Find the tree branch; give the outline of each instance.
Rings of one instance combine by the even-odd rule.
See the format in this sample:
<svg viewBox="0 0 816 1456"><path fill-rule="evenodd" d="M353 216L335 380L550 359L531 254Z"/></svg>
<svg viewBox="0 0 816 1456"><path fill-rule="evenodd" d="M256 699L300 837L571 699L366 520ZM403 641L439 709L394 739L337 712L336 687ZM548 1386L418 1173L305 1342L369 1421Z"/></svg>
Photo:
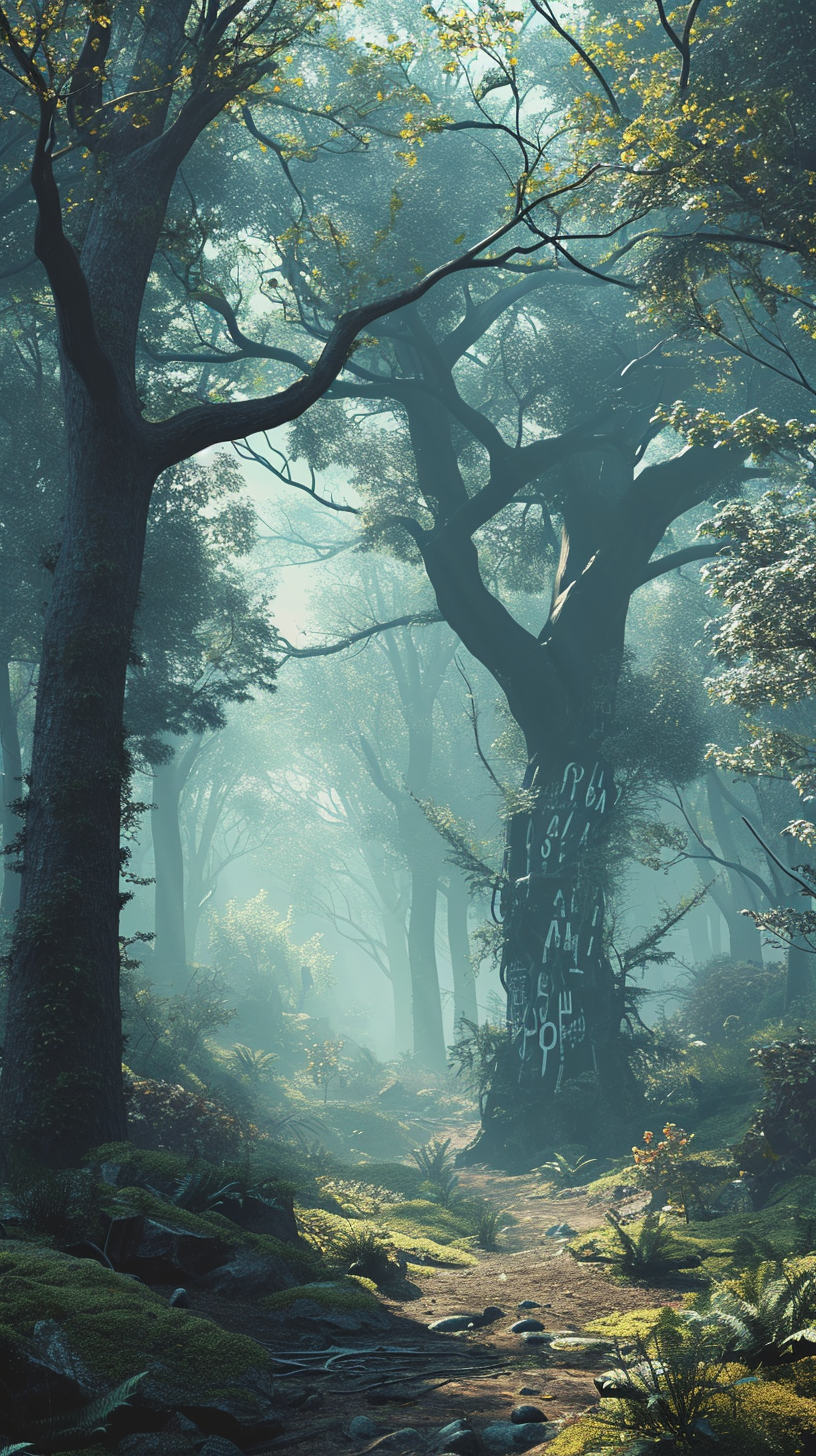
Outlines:
<svg viewBox="0 0 816 1456"><path fill-rule="evenodd" d="M31 180L38 208L34 247L36 255L44 266L54 298L61 342L66 358L82 380L91 396L98 402L113 405L118 399L118 387L112 363L98 338L89 288L77 254L64 232L60 200L52 166L56 101L49 96L40 96L40 124L31 171Z"/></svg>
<svg viewBox="0 0 816 1456"><path fill-rule="evenodd" d="M337 319L314 367L304 377L281 392L252 400L196 406L150 428L163 469L167 468L212 445L241 438L285 424L299 417L328 389L342 369L357 335L372 323L423 298L436 284L463 271L488 266L500 266L505 256L482 257L530 217L542 203L585 184L598 169L596 165L574 182L516 209L514 216L463 254L430 271L422 279L395 294L348 311ZM554 244L554 239L541 234L536 247Z"/></svg>
<svg viewBox="0 0 816 1456"><path fill-rule="evenodd" d="M284 638L278 638L285 651L284 662L290 657L303 658L331 655L338 653L360 642L365 641L378 634L401 627L416 625L430 625L444 621L440 611L429 610L423 613L407 614L354 632L336 642L313 648L296 648Z"/></svg>
<svg viewBox="0 0 816 1456"><path fill-rule="evenodd" d="M635 589L660 576L678 568L687 563L699 560L710 559L718 555L726 543L721 542L717 545L702 543L693 544L649 563L637 584Z"/></svg>
<svg viewBox="0 0 816 1456"><path fill-rule="evenodd" d="M598 67L578 41L560 24L553 12L549 0L531 0L534 9L557 34L568 43L599 82L615 114L621 116L619 104L611 88Z"/></svg>

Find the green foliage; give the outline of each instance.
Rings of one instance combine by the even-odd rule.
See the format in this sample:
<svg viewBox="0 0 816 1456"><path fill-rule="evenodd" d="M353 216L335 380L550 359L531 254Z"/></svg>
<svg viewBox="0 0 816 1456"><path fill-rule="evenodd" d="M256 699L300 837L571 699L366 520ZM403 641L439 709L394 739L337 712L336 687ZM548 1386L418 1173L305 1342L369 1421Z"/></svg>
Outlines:
<svg viewBox="0 0 816 1456"><path fill-rule="evenodd" d="M336 1038L331 1038L315 1043L308 1050L307 1071L315 1086L322 1089L324 1104L327 1102L330 1085L341 1077L343 1065L341 1057L344 1040Z"/></svg>
<svg viewBox="0 0 816 1456"><path fill-rule="evenodd" d="M257 1128L242 1125L238 1118L214 1100L167 1083L133 1076L126 1078L126 1091L129 1103L129 1132L134 1143L145 1148L164 1149L190 1156L197 1156L216 1163L237 1154L247 1139L257 1137Z"/></svg>
<svg viewBox="0 0 816 1456"><path fill-rule="evenodd" d="M720 955L704 965L695 966L687 984L678 992L682 997L681 1017L683 1025L694 1037L726 1044L765 1025L770 1019L781 1014L784 1002L785 970L780 964L771 962L763 964L739 962Z"/></svg>
<svg viewBox="0 0 816 1456"><path fill-rule="evenodd" d="M487 1096L510 1055L511 1047L507 1029L486 1021L479 1025L463 1019L459 1029L459 1037L451 1048L449 1054L451 1064L467 1088L478 1094L480 1114L483 1114Z"/></svg>
<svg viewBox="0 0 816 1456"><path fill-rule="evenodd" d="M244 1080L253 1088L270 1079L274 1074L274 1066L278 1059L277 1054L253 1049L241 1043L234 1043L227 1056L227 1064L231 1071Z"/></svg>
<svg viewBox="0 0 816 1456"><path fill-rule="evenodd" d="M212 914L210 922L210 954L214 970L231 989L237 1003L236 1021L267 1048L280 1050L285 1038L283 1014L297 1009L302 991L304 968L316 988L324 990L330 983L331 956L322 949L322 939L319 934L298 945L293 939L294 911L282 917L268 905L266 892L262 891L243 905L231 900L222 915Z"/></svg>
<svg viewBox="0 0 816 1456"><path fill-rule="evenodd" d="M659 1279L676 1270L699 1264L699 1256L682 1254L662 1212L653 1212L646 1215L639 1225L632 1225L631 1232L614 1212L609 1212L606 1217L614 1235L617 1246L609 1261L618 1273L628 1278L642 1280Z"/></svg>
<svg viewBox="0 0 816 1456"><path fill-rule="evenodd" d="M545 1161L532 1171L543 1174L547 1173L563 1187L571 1186L585 1176L589 1168L596 1165L597 1159L575 1154L571 1155L556 1152L551 1160Z"/></svg>
<svg viewBox="0 0 816 1456"><path fill-rule="evenodd" d="M733 1373L721 1344L703 1327L685 1325L672 1310L665 1309L650 1335L635 1342L635 1352L630 1362L596 1381L602 1400L601 1422L609 1425L624 1445L634 1438L651 1443L672 1443L681 1448L694 1447L701 1437L718 1440L714 1422L725 1396L733 1409L738 1401L741 1375Z"/></svg>
<svg viewBox="0 0 816 1456"><path fill-rule="evenodd" d="M489 1252L496 1251L499 1247L498 1237L501 1225L505 1218L504 1212L485 1200L480 1202L470 1201L467 1210L472 1220L474 1242L479 1248Z"/></svg>
<svg viewBox="0 0 816 1456"><path fill-rule="evenodd" d="M454 1200L459 1181L454 1171L454 1158L449 1154L450 1138L442 1141L435 1138L420 1148L412 1150L411 1155L419 1168L426 1176L426 1185L432 1196L442 1207L449 1208Z"/></svg>
<svg viewBox="0 0 816 1456"><path fill-rule="evenodd" d="M393 1246L381 1235L369 1228L361 1228L349 1223L347 1230L334 1244L333 1253L338 1262L350 1272L366 1278L379 1285L393 1279L398 1272L393 1256Z"/></svg>
<svg viewBox="0 0 816 1456"><path fill-rule="evenodd" d="M78 1410L45 1422L40 1422L40 1438L52 1442L61 1436L88 1435L103 1432L111 1416L119 1409L130 1402L132 1396L146 1377L146 1371L124 1381L112 1390L89 1402Z"/></svg>
<svg viewBox="0 0 816 1456"><path fill-rule="evenodd" d="M100 1218L100 1194L95 1180L90 1172L71 1169L50 1171L27 1169L19 1166L12 1169L9 1187L17 1212L31 1232L52 1237L62 1243L74 1242L83 1237L97 1237Z"/></svg>
<svg viewBox="0 0 816 1456"><path fill-rule="evenodd" d="M764 1263L745 1271L736 1278L714 1286L705 1308L687 1313L687 1319L719 1333L726 1352L753 1368L762 1365L775 1365L792 1356L797 1336L807 1335L810 1341L800 1342L800 1355L811 1353L816 1336L812 1327L816 1322L816 1263L810 1260Z"/></svg>
<svg viewBox="0 0 816 1456"><path fill-rule="evenodd" d="M763 1074L765 1085L763 1100L737 1154L743 1166L758 1175L791 1172L807 1166L816 1158L816 1042L802 1040L794 1042L779 1041L755 1050L753 1060Z"/></svg>

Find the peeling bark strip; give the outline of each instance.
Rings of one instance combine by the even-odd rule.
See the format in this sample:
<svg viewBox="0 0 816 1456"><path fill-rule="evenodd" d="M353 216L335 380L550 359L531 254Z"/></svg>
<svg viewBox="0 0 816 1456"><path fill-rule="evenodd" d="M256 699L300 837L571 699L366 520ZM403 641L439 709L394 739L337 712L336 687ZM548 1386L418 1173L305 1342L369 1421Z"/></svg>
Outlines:
<svg viewBox="0 0 816 1456"><path fill-rule="evenodd" d="M602 758L586 754L567 763L560 775L542 787L537 805L531 814L517 816L509 835L508 880L504 903L505 941L501 975L508 999L508 1026L519 1061L519 1080L540 1079L543 1092L556 1094L565 1082L583 1073L598 1071L595 1043L608 1018L597 1013L608 1005L613 989L612 970L603 948L604 893L597 876L587 872L586 858L602 845L606 815L617 797L610 767ZM528 770L528 788L535 789L540 765L533 759Z"/></svg>

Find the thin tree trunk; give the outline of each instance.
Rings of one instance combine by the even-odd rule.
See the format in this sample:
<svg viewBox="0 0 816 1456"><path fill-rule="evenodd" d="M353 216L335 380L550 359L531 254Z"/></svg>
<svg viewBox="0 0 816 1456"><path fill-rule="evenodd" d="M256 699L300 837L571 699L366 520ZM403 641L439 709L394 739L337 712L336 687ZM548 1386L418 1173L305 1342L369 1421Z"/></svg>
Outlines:
<svg viewBox="0 0 816 1456"><path fill-rule="evenodd" d="M447 1064L436 956L436 912L438 885L436 866L421 858L411 867L411 905L409 915L408 938L412 995L414 1050L425 1066L434 1071L444 1071Z"/></svg>
<svg viewBox="0 0 816 1456"><path fill-rule="evenodd" d="M735 960L762 964L762 946L760 934L754 921L742 912L743 908L760 909L755 891L736 871L726 870L730 892L726 904L721 906L728 925L731 957ZM707 797L714 830L724 858L736 864L741 861L716 771L712 770L706 776Z"/></svg>
<svg viewBox="0 0 816 1456"><path fill-rule="evenodd" d="M467 883L461 874L452 871L447 893L447 925L448 945L453 976L454 996L454 1032L456 1036L463 1020L478 1025L476 978L471 958L468 926L469 896Z"/></svg>
<svg viewBox="0 0 816 1456"><path fill-rule="evenodd" d="M151 828L154 851L155 879L154 902L154 965L156 978L176 990L182 989L187 963L184 904L184 860L179 820L180 790L178 766L175 759L155 765L153 773L153 805L151 811Z"/></svg>
<svg viewBox="0 0 816 1456"><path fill-rule="evenodd" d="M21 821L11 805L22 797L22 759L16 712L11 697L8 659L4 653L0 668L0 742L2 746L2 827L3 845L7 849L13 844L22 827ZM8 924L13 920L20 904L20 874L13 866L13 855L6 853L3 858L2 895L0 899L0 918Z"/></svg>
<svg viewBox="0 0 816 1456"><path fill-rule="evenodd" d="M63 535L45 619L25 828L25 849L20 906L9 965L9 999L3 1076L0 1080L0 1122L7 1145L43 1162L71 1164L90 1146L126 1137L119 985L120 820L130 770L123 742L122 711L154 470L114 406L92 405L76 377L66 370L69 475Z"/></svg>
<svg viewBox="0 0 816 1456"><path fill-rule="evenodd" d="M393 911L383 910L382 915L383 929L391 982L394 1013L394 1047L396 1057L413 1049L412 1024L412 995L411 970L408 953L404 912L400 910Z"/></svg>

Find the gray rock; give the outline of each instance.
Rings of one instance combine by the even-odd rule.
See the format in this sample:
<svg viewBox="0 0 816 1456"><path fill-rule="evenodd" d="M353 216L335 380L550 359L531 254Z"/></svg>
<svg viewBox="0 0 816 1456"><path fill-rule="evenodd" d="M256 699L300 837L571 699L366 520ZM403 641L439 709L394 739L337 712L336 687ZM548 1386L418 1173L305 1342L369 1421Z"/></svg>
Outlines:
<svg viewBox="0 0 816 1456"><path fill-rule="evenodd" d="M362 1439L366 1438L372 1439L380 1434L380 1428L375 1421L365 1415L358 1415L353 1418L349 1425L349 1433L352 1437Z"/></svg>
<svg viewBox="0 0 816 1456"><path fill-rule="evenodd" d="M540 1307L539 1303L533 1300L525 1299L518 1303L517 1308L521 1310L532 1310Z"/></svg>
<svg viewBox="0 0 816 1456"><path fill-rule="evenodd" d="M527 1386L520 1388L519 1394L527 1396L532 1395L540 1395L540 1388Z"/></svg>
<svg viewBox="0 0 816 1456"><path fill-rule="evenodd" d="M189 1308L191 1304L190 1296L185 1288L179 1286L171 1295L168 1302L171 1307L185 1309Z"/></svg>
<svg viewBox="0 0 816 1456"><path fill-rule="evenodd" d="M493 1423L481 1432L482 1441L489 1451L501 1454L507 1452L526 1451L539 1444L554 1438L559 1432L560 1426L550 1422L537 1422L522 1424L515 1424L509 1421Z"/></svg>
<svg viewBox="0 0 816 1456"><path fill-rule="evenodd" d="M201 1447L198 1456L243 1456L242 1450L231 1441L221 1436L209 1436Z"/></svg>
<svg viewBox="0 0 816 1456"><path fill-rule="evenodd" d="M519 1334L533 1332L540 1332L544 1331L544 1326L539 1320L532 1318L525 1318L514 1323L510 1328L513 1333Z"/></svg>
<svg viewBox="0 0 816 1456"><path fill-rule="evenodd" d="M564 1239L574 1236L576 1232L568 1223L564 1222L551 1226L545 1233L545 1238Z"/></svg>
<svg viewBox="0 0 816 1456"><path fill-rule="evenodd" d="M549 1347L553 1338L551 1334L541 1331L529 1331L521 1334L522 1341L526 1344L537 1346L544 1346Z"/></svg>
<svg viewBox="0 0 816 1456"><path fill-rule="evenodd" d="M77 1392L85 1397L101 1395L111 1385L91 1371L69 1345L65 1331L55 1320L43 1320L36 1323L26 1353L33 1368L32 1373L36 1379L37 1366L41 1373L56 1376L54 1395L58 1395L64 1384L66 1393L70 1389L75 1396Z"/></svg>
<svg viewBox="0 0 816 1456"><path fill-rule="evenodd" d="M223 1262L227 1248L225 1241L219 1237L195 1234L173 1224L171 1220L163 1221L145 1218L137 1248L133 1257L127 1260L129 1271L140 1275L149 1282L169 1282L166 1276L171 1273L186 1279L201 1276Z"/></svg>
<svg viewBox="0 0 816 1456"><path fill-rule="evenodd" d="M417 1429L408 1427L397 1430L391 1433L381 1441L379 1449L388 1450L392 1448L402 1450L423 1448L425 1444L423 1436Z"/></svg>
<svg viewBox="0 0 816 1456"><path fill-rule="evenodd" d="M464 1421L459 1420L443 1428L436 1435L433 1442L435 1449L443 1456L468 1456L475 1456L479 1448L478 1440L472 1429Z"/></svg>
<svg viewBox="0 0 816 1456"><path fill-rule="evenodd" d="M722 1213L750 1213L754 1211L754 1202L746 1180L737 1179L730 1182L715 1203L715 1210Z"/></svg>
<svg viewBox="0 0 816 1456"><path fill-rule="evenodd" d="M510 1415L511 1422L517 1424L523 1424L533 1422L546 1421L546 1416L544 1412L536 1406L529 1404L523 1404L513 1408Z"/></svg>
<svg viewBox="0 0 816 1456"><path fill-rule="evenodd" d="M469 1329L473 1326L474 1315L455 1315L444 1317L430 1323L428 1328L435 1331L444 1332L457 1332Z"/></svg>
<svg viewBox="0 0 816 1456"><path fill-rule="evenodd" d="M463 1418L458 1418L445 1426L438 1431L435 1438L437 1442L444 1442L447 1438L464 1429L468 1429L466 1423Z"/></svg>
<svg viewBox="0 0 816 1456"><path fill-rule="evenodd" d="M250 1299L259 1299L297 1285L299 1281L287 1264L275 1255L264 1255L249 1251L242 1250L234 1252L230 1260L205 1273L196 1281L195 1288L226 1297Z"/></svg>

